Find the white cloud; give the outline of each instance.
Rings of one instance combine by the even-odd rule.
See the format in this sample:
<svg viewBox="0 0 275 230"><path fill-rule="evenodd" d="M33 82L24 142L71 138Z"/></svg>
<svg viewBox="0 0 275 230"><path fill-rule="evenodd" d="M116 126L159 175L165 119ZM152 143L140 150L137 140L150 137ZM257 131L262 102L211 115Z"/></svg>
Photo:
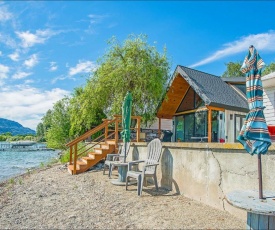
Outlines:
<svg viewBox="0 0 275 230"><path fill-rule="evenodd" d="M71 67L69 70L69 75L71 76L75 75L79 73L86 73L94 71L97 69L97 65L94 62L90 61L79 61L79 62L75 67Z"/></svg>
<svg viewBox="0 0 275 230"><path fill-rule="evenodd" d="M2 51L0 51L0 56L2 56Z"/></svg>
<svg viewBox="0 0 275 230"><path fill-rule="evenodd" d="M107 15L101 15L91 14L87 16L90 18L90 23L92 24L99 23L105 18L109 16Z"/></svg>
<svg viewBox="0 0 275 230"><path fill-rule="evenodd" d="M231 55L237 54L246 51L248 51L249 46L252 45L258 50L265 51L274 51L275 49L275 31L269 31L268 33L256 34L254 34L246 36L241 37L240 39L223 45L225 47L217 51L208 57L190 66L191 68L207 64Z"/></svg>
<svg viewBox="0 0 275 230"><path fill-rule="evenodd" d="M35 130L38 123L41 122L41 119L48 109L52 109L54 103L63 98L67 95L69 95L69 92L59 88L57 88L47 91L42 91L36 88L24 85L16 85L11 88L5 88L0 91L0 99L1 117L4 118L16 121L22 124L23 126L31 128Z"/></svg>
<svg viewBox="0 0 275 230"><path fill-rule="evenodd" d="M110 16L106 15L102 15L90 14L89 16L88 14L89 21L90 23L87 30L84 31L87 33L92 33L96 32L94 30L94 25L97 24L101 23L105 17L106 18Z"/></svg>
<svg viewBox="0 0 275 230"><path fill-rule="evenodd" d="M8 77L8 75L7 75L9 71L9 67L4 65L0 64L0 79L4 79Z"/></svg>
<svg viewBox="0 0 275 230"><path fill-rule="evenodd" d="M32 54L28 60L25 60L24 64L27 68L31 68L35 66L37 63L38 65L38 59L36 54L33 54L33 56Z"/></svg>
<svg viewBox="0 0 275 230"><path fill-rule="evenodd" d="M56 62L50 62L50 66L49 71L52 72L57 70L58 69L58 65L57 67Z"/></svg>
<svg viewBox="0 0 275 230"><path fill-rule="evenodd" d="M0 8L0 22L4 22L9 20L13 18L13 17L12 13L9 12L7 8L8 7L3 6L1 7Z"/></svg>
<svg viewBox="0 0 275 230"><path fill-rule="evenodd" d="M9 47L14 48L18 47L17 46L17 44L13 38L8 34L6 34L1 31L0 34L0 42L4 44Z"/></svg>
<svg viewBox="0 0 275 230"><path fill-rule="evenodd" d="M11 60L15 61L19 61L19 54L17 51L12 54L8 55L9 56Z"/></svg>
<svg viewBox="0 0 275 230"><path fill-rule="evenodd" d="M32 74L32 73L23 72L22 70L22 72L18 72L13 75L12 78L15 79L22 79Z"/></svg>
<svg viewBox="0 0 275 230"><path fill-rule="evenodd" d="M46 40L59 33L59 32L54 31L47 29L45 30L36 30L36 32L34 33L30 33L29 31L19 32L17 31L15 32L19 38L20 38L22 43L21 46L25 48L34 46L36 44L44 44Z"/></svg>

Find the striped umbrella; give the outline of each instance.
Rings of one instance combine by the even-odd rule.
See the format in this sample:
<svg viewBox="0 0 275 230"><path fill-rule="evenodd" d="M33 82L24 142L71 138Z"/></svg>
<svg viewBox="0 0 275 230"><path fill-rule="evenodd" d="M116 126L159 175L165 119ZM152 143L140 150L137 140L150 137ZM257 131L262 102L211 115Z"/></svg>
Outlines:
<svg viewBox="0 0 275 230"><path fill-rule="evenodd" d="M246 74L246 94L250 112L246 115L246 120L243 126L237 139L242 143L246 151L252 155L257 154L258 155L259 187L259 198L262 199L263 198L262 191L262 181L261 158L261 154L266 154L270 145L271 145L271 141L266 122L263 111L264 108L263 103L263 91L261 77L261 72L265 64L258 53L254 46L250 46L249 49L248 54L245 58L242 66L241 71Z"/></svg>

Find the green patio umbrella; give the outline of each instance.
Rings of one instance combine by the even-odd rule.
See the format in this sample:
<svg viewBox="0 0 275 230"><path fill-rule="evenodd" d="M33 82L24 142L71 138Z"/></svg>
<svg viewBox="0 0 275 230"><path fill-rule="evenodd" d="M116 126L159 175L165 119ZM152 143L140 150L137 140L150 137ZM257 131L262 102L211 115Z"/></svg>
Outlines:
<svg viewBox="0 0 275 230"><path fill-rule="evenodd" d="M261 77L261 72L265 64L264 63L254 46L251 45L249 48L248 54L245 58L244 62L241 68L241 71L246 74L246 94L250 112L246 115L246 120L238 137L237 138L244 147L246 151L252 155L257 153L258 157L258 162L259 184L259 198L263 200L262 185L262 177L261 158L261 154L266 154L270 145L271 145L271 141L266 122L263 111L264 110L263 101L263 91Z"/></svg>
<svg viewBox="0 0 275 230"><path fill-rule="evenodd" d="M131 91L128 91L125 97L122 108L122 127L123 129L121 133L123 141L124 142L130 142L130 132L131 114L132 100L132 96L130 92ZM125 151L124 154L124 163L126 160L126 153ZM124 148L125 150L126 151L126 148Z"/></svg>

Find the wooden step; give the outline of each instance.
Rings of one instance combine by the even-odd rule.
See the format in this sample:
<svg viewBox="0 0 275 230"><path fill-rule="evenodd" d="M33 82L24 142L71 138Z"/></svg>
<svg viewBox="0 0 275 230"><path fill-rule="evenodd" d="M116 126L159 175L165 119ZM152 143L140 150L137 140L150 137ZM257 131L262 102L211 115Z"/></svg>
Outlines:
<svg viewBox="0 0 275 230"><path fill-rule="evenodd" d="M114 153L115 149L114 139L109 141L100 143L99 147L95 147L94 150L88 153L88 156L84 157L77 161L76 168L76 174L78 174L86 171L90 168L95 165L101 160L105 158L106 158L107 154ZM68 168L69 173L72 174L73 174L73 165L69 165Z"/></svg>
<svg viewBox="0 0 275 230"><path fill-rule="evenodd" d="M95 156L93 154L92 157L83 157L81 158L83 162L87 163L85 164L90 164L90 161L94 161L95 160Z"/></svg>
<svg viewBox="0 0 275 230"><path fill-rule="evenodd" d="M100 148L105 149L110 149L110 145L107 143L102 143L101 145L100 143Z"/></svg>
<svg viewBox="0 0 275 230"><path fill-rule="evenodd" d="M111 145L115 145L116 144L115 140L111 139L110 140L106 140L106 143Z"/></svg>

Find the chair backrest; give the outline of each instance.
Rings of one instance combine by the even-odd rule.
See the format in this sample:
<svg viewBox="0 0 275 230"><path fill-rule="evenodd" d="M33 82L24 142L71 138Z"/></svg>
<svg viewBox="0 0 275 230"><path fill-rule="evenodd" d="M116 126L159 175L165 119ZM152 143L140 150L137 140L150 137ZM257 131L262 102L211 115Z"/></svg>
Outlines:
<svg viewBox="0 0 275 230"><path fill-rule="evenodd" d="M127 158L130 148L130 142L123 142L123 144L119 146L118 154L120 154L119 159L120 160L124 160L124 156L125 157Z"/></svg>
<svg viewBox="0 0 275 230"><path fill-rule="evenodd" d="M154 164L159 162L162 150L162 145L160 139L156 138L157 139L153 139L148 145L147 150L147 157L145 165L146 164ZM156 170L156 166L151 166L146 168L146 171L154 171Z"/></svg>

